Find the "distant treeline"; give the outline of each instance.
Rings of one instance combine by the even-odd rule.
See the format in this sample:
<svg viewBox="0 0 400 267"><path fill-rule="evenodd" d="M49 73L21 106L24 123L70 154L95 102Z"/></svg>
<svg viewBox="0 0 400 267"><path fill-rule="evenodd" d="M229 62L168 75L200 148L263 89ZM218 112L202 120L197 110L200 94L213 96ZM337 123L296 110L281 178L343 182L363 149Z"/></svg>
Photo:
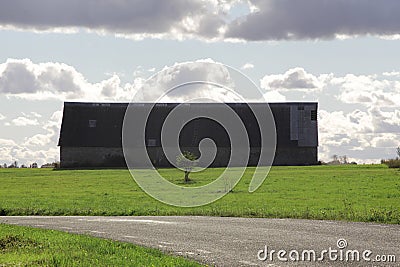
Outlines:
<svg viewBox="0 0 400 267"><path fill-rule="evenodd" d="M5 163L2 165L0 165L0 168L39 168L39 166L37 163L33 163L29 165L25 165L23 164L19 166L17 161L14 161L13 163L9 165ZM40 166L40 168L59 168L60 164L59 162L54 162L52 163L47 163Z"/></svg>

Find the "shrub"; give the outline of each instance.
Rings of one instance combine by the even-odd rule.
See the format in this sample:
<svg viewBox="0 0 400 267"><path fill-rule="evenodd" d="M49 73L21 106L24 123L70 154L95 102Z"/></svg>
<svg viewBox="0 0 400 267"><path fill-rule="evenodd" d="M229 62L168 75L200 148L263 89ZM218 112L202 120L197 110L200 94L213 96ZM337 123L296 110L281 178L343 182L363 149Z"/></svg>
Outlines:
<svg viewBox="0 0 400 267"><path fill-rule="evenodd" d="M384 160L381 160L381 163L386 165L390 168L400 168L400 159L398 158L394 159Z"/></svg>

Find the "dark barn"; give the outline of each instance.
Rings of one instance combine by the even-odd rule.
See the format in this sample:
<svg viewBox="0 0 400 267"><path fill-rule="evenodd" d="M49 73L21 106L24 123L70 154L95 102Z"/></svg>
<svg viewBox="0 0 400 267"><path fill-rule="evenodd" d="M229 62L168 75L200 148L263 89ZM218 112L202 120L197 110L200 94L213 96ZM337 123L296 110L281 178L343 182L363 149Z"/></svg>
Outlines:
<svg viewBox="0 0 400 267"><path fill-rule="evenodd" d="M126 167L122 147L122 128L124 116L129 103L83 103L65 102L59 141L61 168L122 167ZM268 104L275 120L277 143L273 165L317 165L318 130L317 123L317 103L256 103L256 107L263 108ZM185 125L179 137L179 144L182 151L187 150L199 155L198 146L200 141L205 138L211 138L217 146L217 153L211 167L222 167L227 165L230 157L230 142L227 133L221 125L209 119L200 118L191 121ZM160 142L162 125L169 112L179 104L161 104L155 105L147 121L146 132L146 146L149 156L155 167L171 167L164 154ZM250 156L247 166L254 166L258 163L260 147L260 133L254 116L247 104L241 103L226 104L237 113L245 126L248 133L250 146ZM208 108L212 107L218 109L218 103L193 103L188 105L198 108ZM140 107L151 104L138 104L137 109L140 117Z"/></svg>

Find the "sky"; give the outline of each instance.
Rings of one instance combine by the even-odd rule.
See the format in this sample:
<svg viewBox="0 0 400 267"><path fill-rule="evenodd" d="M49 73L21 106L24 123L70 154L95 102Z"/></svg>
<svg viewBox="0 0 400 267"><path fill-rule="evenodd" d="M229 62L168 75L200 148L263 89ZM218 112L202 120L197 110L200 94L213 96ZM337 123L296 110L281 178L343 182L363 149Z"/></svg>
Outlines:
<svg viewBox="0 0 400 267"><path fill-rule="evenodd" d="M147 78L166 68L180 63L202 61L221 63L237 69L246 75L262 90L265 100L271 102L300 101L319 101L319 160L330 161L333 155L345 155L352 161L363 163L377 163L382 159L393 158L400 143L400 15L400 1L396 0L202 0L101 0L71 1L49 0L14 0L0 2L0 164L16 161L23 164L54 162L59 160L59 149L57 145L64 101L129 102ZM208 97L213 98L219 92L207 91Z"/></svg>

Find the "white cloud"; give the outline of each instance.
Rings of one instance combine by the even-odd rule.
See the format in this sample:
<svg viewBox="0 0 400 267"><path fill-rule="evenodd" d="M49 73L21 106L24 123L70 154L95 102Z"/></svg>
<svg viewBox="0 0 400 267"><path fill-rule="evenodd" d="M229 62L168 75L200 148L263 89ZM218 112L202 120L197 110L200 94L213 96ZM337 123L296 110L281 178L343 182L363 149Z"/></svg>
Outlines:
<svg viewBox="0 0 400 267"><path fill-rule="evenodd" d="M348 155L361 162L370 162L373 158L376 163L381 159L393 156L394 148L400 145L400 116L397 110L385 112L380 109L375 107L370 107L367 111L355 110L349 113L338 111L330 112L323 110L319 110L319 124L320 148L323 152L321 156L323 160L329 160L333 154Z"/></svg>
<svg viewBox="0 0 400 267"><path fill-rule="evenodd" d="M12 120L12 124L16 126L32 126L39 125L39 123L37 119L30 118L24 117L19 117L17 118Z"/></svg>
<svg viewBox="0 0 400 267"><path fill-rule="evenodd" d="M242 70L253 69L255 67L254 64L250 63L248 63L244 64L241 68Z"/></svg>
<svg viewBox="0 0 400 267"><path fill-rule="evenodd" d="M141 87L141 89L134 99L136 101L140 101L151 102L155 101L168 102L177 102L193 100L197 99L199 102L203 98L216 101L225 102L243 102L240 93L236 91L235 82L231 76L230 70L226 66L217 63L210 59L204 59L191 62L177 63L170 67L166 67L154 76Z"/></svg>
<svg viewBox="0 0 400 267"><path fill-rule="evenodd" d="M26 112L21 112L23 116L24 115L25 117L40 118L42 117L42 115L36 112L24 113Z"/></svg>
<svg viewBox="0 0 400 267"><path fill-rule="evenodd" d="M32 100L55 99L59 100L92 101L129 101L135 96L137 101L155 101L160 96L175 86L186 82L201 81L212 81L227 88L223 89L208 85L183 87L166 97L161 101L183 101L184 99L205 97L219 101L228 102L244 101L234 92L225 89L236 89L227 67L222 64L218 64L210 59L203 59L192 62L177 63L170 67L165 67L162 73L157 73L150 84L146 84L147 88L141 88L144 84L143 72L140 68L135 71L136 76L133 83L122 83L117 73L105 80L95 83L88 82L86 78L74 68L62 63L34 63L28 59L19 60L15 59L9 59L4 63L0 65L0 93L9 96ZM135 94L141 89L140 95ZM19 78L20 76L29 78Z"/></svg>
<svg viewBox="0 0 400 267"><path fill-rule="evenodd" d="M0 121L6 119L6 117L4 115L0 113Z"/></svg>
<svg viewBox="0 0 400 267"><path fill-rule="evenodd" d="M352 74L349 74L343 77L332 78L332 84L340 86L341 92L337 98L345 103L360 103L369 106L372 104L379 106L394 107L400 105L400 82L395 80L393 81L380 78L376 75L361 75L357 76ZM383 74L384 76L388 75Z"/></svg>
<svg viewBox="0 0 400 267"><path fill-rule="evenodd" d="M0 137L0 147L5 147L16 146L16 144L13 140L7 139L1 139Z"/></svg>
<svg viewBox="0 0 400 267"><path fill-rule="evenodd" d="M26 145L30 147L43 147L49 144L50 142L49 136L47 135L41 134L37 134L33 136L28 138L27 139L24 143L24 145Z"/></svg>
<svg viewBox="0 0 400 267"><path fill-rule="evenodd" d="M397 141L399 136L398 134L389 133L385 133L383 134L379 134L371 138L371 144L373 147L382 148L394 148L398 146L399 146L399 141Z"/></svg>
<svg viewBox="0 0 400 267"><path fill-rule="evenodd" d="M42 128L47 132L44 134L37 134L28 138L25 138L25 141L23 142L23 146L30 148L41 148L51 145L49 146L53 147L57 145L60 128L62 119L62 111L57 111L52 114L52 115L49 120L42 125Z"/></svg>
<svg viewBox="0 0 400 267"><path fill-rule="evenodd" d="M38 119L42 117L43 116L37 113L38 112L34 112L26 113L22 112L20 113L24 116L20 116L12 120L11 119L11 123L7 123L7 126L13 125L16 126L34 126L39 125L39 123Z"/></svg>
<svg viewBox="0 0 400 267"><path fill-rule="evenodd" d="M9 59L4 63L0 64L0 93L16 95L21 95L25 94L29 99L29 96L38 97L38 95L53 95L55 98L60 97L71 98L81 96L83 92L81 88L87 83L81 74L77 72L74 68L65 64L55 63L47 63L35 64L28 59L19 60L13 59Z"/></svg>
<svg viewBox="0 0 400 267"><path fill-rule="evenodd" d="M115 74L108 79L97 83L89 83L84 76L71 66L61 63L56 63L50 62L37 64L28 59L9 59L4 63L0 64L0 94L32 100L54 99L67 100L105 101L106 100L114 101L124 99L128 101L133 95L134 88L128 84L122 85L119 77Z"/></svg>
<svg viewBox="0 0 400 267"><path fill-rule="evenodd" d="M394 77L400 77L400 72L394 71L390 72L385 72L384 71L383 76Z"/></svg>
<svg viewBox="0 0 400 267"><path fill-rule="evenodd" d="M17 161L19 165L26 164L24 165L29 165L35 162L39 164L39 166L45 163L53 162L59 159L59 148L55 147L36 149L29 149L25 147L16 144L12 144L13 142L12 140L0 139L0 144L1 142L8 144L0 146L0 162L8 165L13 162Z"/></svg>
<svg viewBox="0 0 400 267"><path fill-rule="evenodd" d="M101 82L99 86L101 88L101 94L105 96L106 97L111 97L115 96L120 87L121 82L120 78L116 75L113 75L112 77L107 80Z"/></svg>
<svg viewBox="0 0 400 267"><path fill-rule="evenodd" d="M326 76L318 77L313 75L306 72L303 68L298 67L296 68L289 69L286 73L282 74L272 75L267 75L262 78L260 82L261 88L269 90L309 90L320 89L324 86L323 79Z"/></svg>
<svg viewBox="0 0 400 267"><path fill-rule="evenodd" d="M263 96L266 102L284 102L286 101L286 97L277 91L267 91Z"/></svg>
<svg viewBox="0 0 400 267"><path fill-rule="evenodd" d="M161 102L206 101L229 102L262 101L262 92L247 78L238 71L225 65L215 61L212 59L208 58L194 61L176 63L171 66L166 66L159 72L155 74L148 80L137 78L133 85L129 85L136 94L132 101L143 102L152 102L157 101Z"/></svg>
<svg viewBox="0 0 400 267"><path fill-rule="evenodd" d="M57 145L62 116L62 111L55 111L46 122L37 123L42 126L44 133L36 134L32 136L28 135L23 142L19 142L9 139L0 139L0 162L1 164L5 163L10 164L11 162L16 161L20 164L29 164L36 162L40 165L45 163L52 162L59 160L59 150ZM42 115L33 112L28 114L29 116L38 117ZM21 120L23 124L28 122Z"/></svg>

